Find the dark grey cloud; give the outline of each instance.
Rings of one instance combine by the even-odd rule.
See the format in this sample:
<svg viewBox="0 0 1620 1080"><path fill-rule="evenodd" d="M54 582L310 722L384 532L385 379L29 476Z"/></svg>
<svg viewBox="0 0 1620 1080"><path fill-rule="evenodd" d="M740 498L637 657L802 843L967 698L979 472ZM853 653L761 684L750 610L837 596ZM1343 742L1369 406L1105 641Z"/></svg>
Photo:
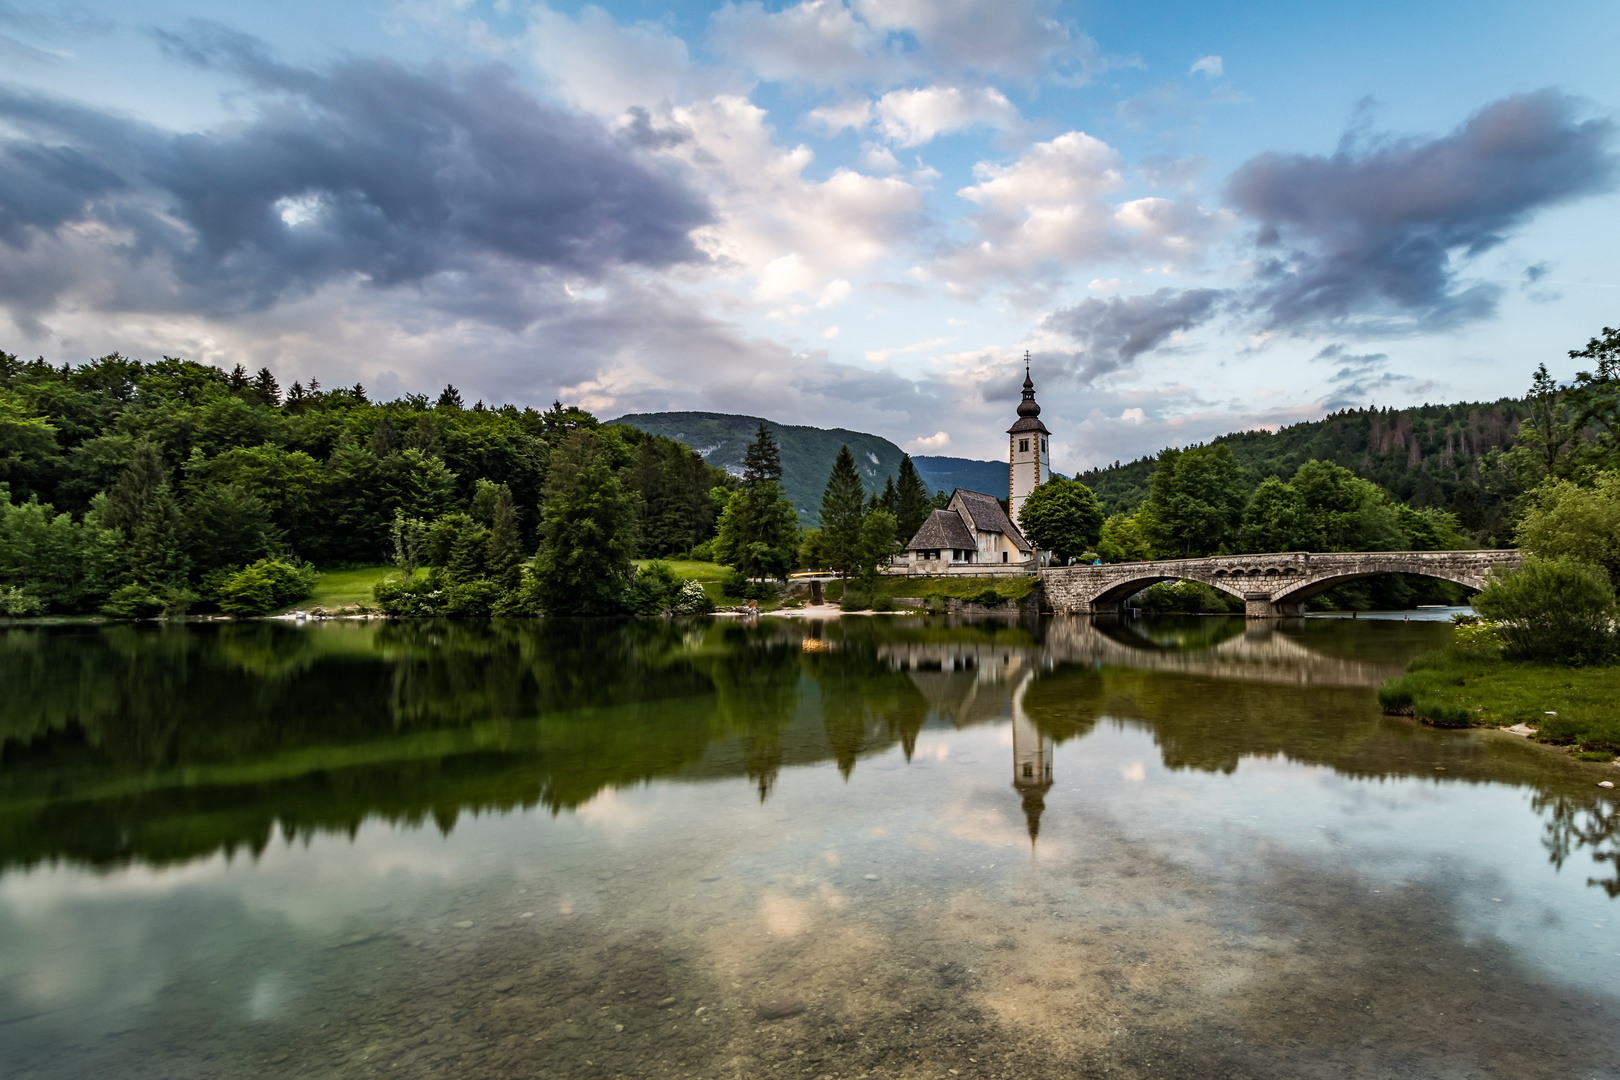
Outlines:
<svg viewBox="0 0 1620 1080"><path fill-rule="evenodd" d="M1409 396L1421 393L1436 386L1433 380L1420 381L1413 376L1386 370L1392 359L1385 352L1353 354L1343 344L1333 343L1322 349L1311 359L1337 365L1339 369L1327 379L1331 390L1321 404L1324 409L1332 411L1344 408L1365 406L1375 399L1380 390Z"/></svg>
<svg viewBox="0 0 1620 1080"><path fill-rule="evenodd" d="M689 233L712 218L709 208L667 161L653 162L593 120L535 101L501 69L415 70L383 60L347 59L320 71L280 65L253 40L210 26L158 37L171 58L230 72L249 86L253 110L247 122L207 132L175 134L79 105L0 87L0 119L13 135L0 143L0 243L21 253L97 224L118 238L103 245L101 257L174 275L171 308L216 313L261 309L334 280L357 278L378 286L413 284L438 274L486 275L539 269L592 278L624 264L657 267L703 260ZM7 291L0 301L37 311L42 298Z"/></svg>
<svg viewBox="0 0 1620 1080"><path fill-rule="evenodd" d="M1493 314L1501 286L1462 283L1455 259L1486 252L1542 209L1611 188L1616 174L1612 120L1584 117L1581 103L1552 89L1494 101L1444 137L1372 140L1357 128L1331 156L1269 153L1250 160L1235 172L1226 186L1230 203L1258 224L1258 291L1252 300L1272 329L1294 329L1353 322L1368 330L1401 327L1437 328Z"/></svg>
<svg viewBox="0 0 1620 1080"><path fill-rule="evenodd" d="M1072 365L1083 383L1132 364L1140 355L1158 348L1175 333L1195 328L1213 317L1228 294L1224 290L1210 289L1175 290L1164 287L1150 294L1107 299L1089 298L1071 307L1055 311L1044 320L1041 327L1067 335L1081 347Z"/></svg>

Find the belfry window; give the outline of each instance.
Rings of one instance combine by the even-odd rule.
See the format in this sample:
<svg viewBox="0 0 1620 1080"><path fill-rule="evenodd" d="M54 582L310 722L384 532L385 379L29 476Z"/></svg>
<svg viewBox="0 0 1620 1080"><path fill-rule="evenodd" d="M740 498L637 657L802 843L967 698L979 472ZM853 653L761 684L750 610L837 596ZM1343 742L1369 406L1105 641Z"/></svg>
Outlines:
<svg viewBox="0 0 1620 1080"><path fill-rule="evenodd" d="M1029 439L1019 439L1019 452L1029 452Z"/></svg>
<svg viewBox="0 0 1620 1080"><path fill-rule="evenodd" d="M1048 450L1047 444L1047 440L1043 438L1040 441L1041 452L1044 453Z"/></svg>

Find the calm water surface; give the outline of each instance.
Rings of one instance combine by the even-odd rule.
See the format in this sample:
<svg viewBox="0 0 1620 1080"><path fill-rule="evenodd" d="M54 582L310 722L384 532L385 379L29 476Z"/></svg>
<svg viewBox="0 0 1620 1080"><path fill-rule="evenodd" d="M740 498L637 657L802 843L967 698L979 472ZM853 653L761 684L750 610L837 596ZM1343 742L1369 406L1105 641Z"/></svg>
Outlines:
<svg viewBox="0 0 1620 1080"><path fill-rule="evenodd" d="M445 623L0 629L0 1077L1146 1077L1620 1077L1620 814L1598 771L1499 733L1436 731L1378 715L1371 688L1451 632L1439 621L1305 620L1255 627L1227 618L1010 623L854 618L839 622Z"/></svg>

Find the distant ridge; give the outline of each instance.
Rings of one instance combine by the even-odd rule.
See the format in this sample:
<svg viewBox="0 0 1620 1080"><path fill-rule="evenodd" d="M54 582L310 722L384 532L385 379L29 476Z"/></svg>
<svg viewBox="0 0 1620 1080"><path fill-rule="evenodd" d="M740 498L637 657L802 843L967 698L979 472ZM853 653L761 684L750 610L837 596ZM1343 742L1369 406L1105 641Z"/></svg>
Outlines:
<svg viewBox="0 0 1620 1080"><path fill-rule="evenodd" d="M781 445L784 492L797 510L801 526L817 527L821 496L840 445L849 445L869 492L882 491L886 477L897 476L903 452L897 445L881 437L847 429L789 425L760 417L706 412L665 412L645 414L627 414L609 421L679 441L699 452L707 463L740 476L745 451L762 422ZM959 485L1003 497L1007 483L1006 464L945 457L913 457L913 461L928 489L949 491Z"/></svg>

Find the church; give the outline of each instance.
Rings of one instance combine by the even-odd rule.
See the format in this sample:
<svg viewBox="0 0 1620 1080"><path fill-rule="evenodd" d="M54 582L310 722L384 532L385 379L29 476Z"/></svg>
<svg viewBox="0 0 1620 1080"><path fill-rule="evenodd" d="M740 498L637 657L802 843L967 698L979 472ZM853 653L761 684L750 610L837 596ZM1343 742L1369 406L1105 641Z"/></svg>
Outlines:
<svg viewBox="0 0 1620 1080"><path fill-rule="evenodd" d="M947 508L933 511L895 559L892 572L935 574L958 572L1028 572L1036 567L1039 554L1023 535L1017 524L1024 502L1036 488L1050 479L1049 432L1042 422L1026 354L1026 373L1017 419L1009 429L1007 513L995 495L961 489L954 489Z"/></svg>

